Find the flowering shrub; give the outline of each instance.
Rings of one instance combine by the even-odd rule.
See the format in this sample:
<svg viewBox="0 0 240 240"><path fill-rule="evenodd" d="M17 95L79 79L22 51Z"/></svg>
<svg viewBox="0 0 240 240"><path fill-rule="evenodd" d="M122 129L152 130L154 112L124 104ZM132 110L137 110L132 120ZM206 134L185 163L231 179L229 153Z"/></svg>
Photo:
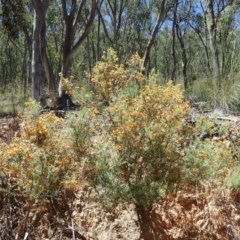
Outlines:
<svg viewBox="0 0 240 240"><path fill-rule="evenodd" d="M55 197L66 188L73 188L73 183L75 178L74 171L76 164L74 160L74 156L71 149L70 144L61 134L64 123L64 121L50 113L33 118L27 117L26 116L23 122L23 128L20 137L15 137L9 145L3 146L4 151L0 152L1 164L4 173L9 175L17 181L19 187L24 195L31 198L38 198ZM77 187L76 183L74 186Z"/></svg>
<svg viewBox="0 0 240 240"><path fill-rule="evenodd" d="M115 51L111 48L104 52L104 53L102 57L102 60L98 62L92 71L92 82L95 83L99 98L105 100L109 103L111 96L111 94L116 94L122 87L126 86L127 82L127 77L126 72L123 65L119 63L119 60Z"/></svg>
<svg viewBox="0 0 240 240"><path fill-rule="evenodd" d="M63 74L61 73L59 73L60 78L59 87L59 91L62 92L60 91L65 91L66 94L70 96L74 95L73 94L73 85L71 80L73 79L73 76L71 76L68 78L63 77Z"/></svg>
<svg viewBox="0 0 240 240"><path fill-rule="evenodd" d="M129 81L139 84L143 84L146 80L146 77L142 74L141 70L142 60L138 54L137 53L132 55L127 63L127 72Z"/></svg>
<svg viewBox="0 0 240 240"><path fill-rule="evenodd" d="M127 87L131 83L135 83L140 84L145 81L145 76L141 73L140 69L141 65L141 59L138 54L134 54L127 63L127 68L122 64L120 64L116 52L110 47L103 55L102 60L97 63L92 72L92 81L95 85L99 99L107 101L109 103L113 96L118 95L119 91Z"/></svg>
<svg viewBox="0 0 240 240"><path fill-rule="evenodd" d="M192 183L197 184L202 180L206 180L211 181L215 184L221 182L223 183L225 178L229 172L230 169L234 166L234 162L230 145L229 145L228 141L222 140L215 141L208 139L203 140L197 139L186 149L185 163L183 169L184 176L188 183Z"/></svg>
<svg viewBox="0 0 240 240"><path fill-rule="evenodd" d="M184 166L182 170L183 172L183 176L188 183L192 183L197 184L202 180L210 180L216 183L224 180L229 171L234 165L233 149L230 143L226 138L226 137L230 130L230 126L229 123L222 123L219 125L215 124L213 120L209 119L205 116L200 116L197 120L196 125L194 129L189 146L185 149Z"/></svg>
<svg viewBox="0 0 240 240"><path fill-rule="evenodd" d="M139 95L135 98L131 98L123 97L114 101L112 105L107 108L109 114L112 121L112 125L106 125L104 129L104 135L97 142L95 152L90 159L88 176L95 186L102 188L106 191L105 197L110 197L111 201L123 200L130 201L139 206L149 206L170 187L179 180L182 163L182 146L186 137L184 133L186 129L184 122L185 117L189 109L188 105L184 100L180 87L168 82L166 87L155 85L143 87Z"/></svg>

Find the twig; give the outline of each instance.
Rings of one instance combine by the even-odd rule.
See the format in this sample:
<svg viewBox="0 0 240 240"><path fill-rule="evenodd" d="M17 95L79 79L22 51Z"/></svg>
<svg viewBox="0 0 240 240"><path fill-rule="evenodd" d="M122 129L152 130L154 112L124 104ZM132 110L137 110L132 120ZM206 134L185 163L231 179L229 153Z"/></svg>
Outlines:
<svg viewBox="0 0 240 240"><path fill-rule="evenodd" d="M72 224L72 228L71 226L72 230L72 232L73 240L76 240L75 235L75 229L73 219L71 220Z"/></svg>
<svg viewBox="0 0 240 240"><path fill-rule="evenodd" d="M24 238L24 240L27 240L29 234L30 233L26 232Z"/></svg>
<svg viewBox="0 0 240 240"><path fill-rule="evenodd" d="M228 121L237 122L237 119L229 117L225 117L221 116L223 117L214 117L218 120L224 120Z"/></svg>

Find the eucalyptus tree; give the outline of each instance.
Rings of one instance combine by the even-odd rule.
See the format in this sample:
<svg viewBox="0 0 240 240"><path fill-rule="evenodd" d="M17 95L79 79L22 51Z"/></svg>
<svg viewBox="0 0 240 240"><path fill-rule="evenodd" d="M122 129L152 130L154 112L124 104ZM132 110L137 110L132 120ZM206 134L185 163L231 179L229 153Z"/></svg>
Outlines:
<svg viewBox="0 0 240 240"><path fill-rule="evenodd" d="M16 56L19 55L20 57L12 62L12 64L6 66L5 71L10 71L8 75L12 75L19 67L17 66L13 67L13 64L21 66L20 70L21 74L16 77L22 78L23 82L24 90L25 92L28 83L31 77L31 55L32 47L31 49L32 35L32 20L31 15L32 9L28 1L24 0L17 1L9 0L1 0L1 26L2 26L1 30L2 34L4 34L7 36L1 37L2 41L7 41L8 48L12 48L12 52L11 51L10 56L14 51ZM12 67L11 71L7 68L11 66Z"/></svg>
<svg viewBox="0 0 240 240"><path fill-rule="evenodd" d="M97 8L98 0L84 1L80 1L74 0L70 1L64 0L59 1L47 0L32 0L33 5L36 13L36 17L39 22L38 38L39 40L39 49L45 74L47 79L49 83L49 88L52 93L56 93L57 87L57 80L54 76L53 69L50 62L49 56L47 50L47 21L47 13L48 9L51 4L57 4L61 3L62 9L62 15L64 27L62 46L61 52L62 52L61 60L62 66L61 71L65 77L70 71L72 64L72 59L86 38L89 33L90 29L95 17L95 13Z"/></svg>
<svg viewBox="0 0 240 240"><path fill-rule="evenodd" d="M99 6L98 12L99 20L99 28L103 28L101 32L98 29L98 43L99 45L101 40L104 47L110 46L117 50L119 55L123 62L130 55L137 52L143 57L144 62L148 61L149 50L155 37L154 35L158 33L161 23L163 23L166 15L166 11L169 6L169 0L158 1L154 0L141 0L137 1L133 0L128 1L124 0L117 1L115 0L110 0L104 1L102 0Z"/></svg>
<svg viewBox="0 0 240 240"><path fill-rule="evenodd" d="M236 1L232 0L203 0L202 4L206 18L206 27L208 31L209 49L211 53L211 56L212 70L215 81L217 85L221 85L219 80L221 75L221 69L220 65L221 65L219 56L220 46L223 47L228 47L226 46L222 46L221 43L221 39L226 38L227 38L227 36L230 31L230 29L227 30L223 36L221 32L220 28L224 25L228 24L228 29L229 25L229 20L231 19L231 15L228 16L228 21L224 21L224 20L229 9L232 9L233 5L235 6Z"/></svg>
<svg viewBox="0 0 240 240"><path fill-rule="evenodd" d="M179 52L181 52L181 63L183 80L183 84L185 89L188 88L189 84L189 77L188 71L189 73L188 65L189 61L188 56L191 54L188 54L186 45L188 44L189 46L189 39L187 39L189 34L189 27L188 23L190 22L195 10L193 5L193 1L180 0L176 0L174 6L173 10L172 29L174 35L175 33L178 40L180 49ZM175 49L174 38L173 41L173 53L174 53ZM176 54L173 54L173 57L175 62L177 62L176 58ZM175 76L175 68L173 71L173 76L173 80ZM176 68L176 63L174 65Z"/></svg>
<svg viewBox="0 0 240 240"><path fill-rule="evenodd" d="M78 5L76 0L72 0L70 5L69 1L62 0L63 17L65 25L65 31L63 43L62 56L62 73L66 76L71 67L72 63L72 59L81 46L84 41L87 37L90 31L91 26L93 25L98 4L98 0L91 0L91 4L86 1L81 1Z"/></svg>
<svg viewBox="0 0 240 240"><path fill-rule="evenodd" d="M207 21L205 12L204 7L202 1L194 1L194 10L195 14L193 13L191 17L187 23L191 28L194 32L194 36L197 42L202 46L203 50L202 50L200 46L200 52L204 51L204 61L205 63L203 67L201 64L201 66L204 70L204 72L210 73L211 71L210 56L208 38Z"/></svg>
<svg viewBox="0 0 240 240"><path fill-rule="evenodd" d="M25 72L26 68L22 65L25 61L24 56L24 51L20 50L18 45L22 42L21 40L13 42L13 40L9 41L8 35L4 34L4 30L0 26L0 54L1 52L0 59L0 90L3 91L11 89L14 90L18 89L17 86L20 87L20 86L25 83L23 82L18 81L23 77L25 77L22 79L26 80L25 76L21 76L26 73Z"/></svg>
<svg viewBox="0 0 240 240"><path fill-rule="evenodd" d="M49 88L53 89L54 87L53 78L53 74L51 71L50 65L46 56L46 46L45 48L46 42L45 37L46 25L45 21L43 22L40 17L39 18L37 14L35 10L34 12L33 27L33 34L32 55L32 97L38 102L39 102L44 88L44 64L45 66L45 69L49 83ZM41 14L43 14L45 19L47 4L44 9L43 8ZM44 63L44 57L45 59L45 64Z"/></svg>
<svg viewBox="0 0 240 240"><path fill-rule="evenodd" d="M54 77L53 70L50 64L49 58L47 52L47 41L46 37L47 27L46 19L47 11L49 7L52 2L51 0L32 0L32 3L35 10L34 19L34 31L33 54L33 61L32 65L35 72L40 72L42 71L41 67L43 67L46 77L48 81L49 87L50 92L52 93L56 92L57 87L56 86L56 81ZM38 77L38 82L34 85L33 92L33 96L38 102L40 98L42 93L42 88L38 89L42 84L43 79L41 79L41 75L39 79ZM41 64L39 64L39 59L41 59Z"/></svg>
<svg viewBox="0 0 240 240"><path fill-rule="evenodd" d="M100 51L100 45L103 48L113 47L117 51L120 58L124 56L128 55L128 50L132 48L128 46L132 44L132 43L136 44L132 38L131 41L126 41L129 40L131 33L130 31L134 31L132 11L134 11L134 14L137 14L137 4L142 1L137 1L129 0L131 1L123 0L118 1L114 0L106 0L108 1L101 0L99 5L98 12L98 32L97 55L97 59L99 60L101 52Z"/></svg>
<svg viewBox="0 0 240 240"><path fill-rule="evenodd" d="M239 55L236 55L238 51L236 47L238 27L238 23L237 23L240 11L240 2L239 0L235 0L230 4L226 6L219 22L218 31L218 38L219 43L218 43L221 47L219 50L219 71L221 76L226 77L231 71L236 72L239 68ZM238 68L234 68L235 63L238 63Z"/></svg>
<svg viewBox="0 0 240 240"><path fill-rule="evenodd" d="M148 74L149 70L149 69L147 65L149 64L149 60L151 49L154 43L158 33L162 25L166 19L168 11L173 7L173 2L175 1L167 0L161 0L160 2L158 1L154 2L156 1L151 2L155 5L156 12L154 12L152 20L153 26L153 27L150 34L148 38L148 41L145 48L143 57L142 66L142 71L146 71Z"/></svg>
<svg viewBox="0 0 240 240"><path fill-rule="evenodd" d="M103 16L100 10L99 14L101 19L104 27L104 30L108 39L111 43L117 42L120 37L120 31L122 27L123 19L124 16L123 15L127 6L127 0L122 0L118 1L114 0L106 0L105 3L105 15ZM105 21L109 21L109 25L111 26L112 33L111 36L107 29ZM106 16L110 17L106 20ZM103 0L102 3L103 5ZM105 20L104 18L105 16Z"/></svg>

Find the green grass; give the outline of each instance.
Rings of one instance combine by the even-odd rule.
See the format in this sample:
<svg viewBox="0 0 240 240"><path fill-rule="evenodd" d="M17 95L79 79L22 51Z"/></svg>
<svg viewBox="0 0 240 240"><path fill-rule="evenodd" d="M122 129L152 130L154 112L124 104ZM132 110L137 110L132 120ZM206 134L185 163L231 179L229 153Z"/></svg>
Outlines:
<svg viewBox="0 0 240 240"><path fill-rule="evenodd" d="M22 103L24 102L10 102L9 100L9 102L5 100L6 101L0 101L0 117L12 116L16 116L18 112L22 109L23 109L24 104Z"/></svg>
<svg viewBox="0 0 240 240"><path fill-rule="evenodd" d="M10 89L9 90L1 91L0 98L0 117L12 116L16 116L16 114L24 108L24 103L26 99L26 96L22 95L24 94L19 91L15 91Z"/></svg>
<svg viewBox="0 0 240 240"><path fill-rule="evenodd" d="M240 79L235 79L234 81L231 79L222 79L220 90L214 83L212 79L197 79L189 88L189 89L185 91L185 95L190 102L202 102L207 105L209 109L215 109L217 108L228 111L240 111Z"/></svg>

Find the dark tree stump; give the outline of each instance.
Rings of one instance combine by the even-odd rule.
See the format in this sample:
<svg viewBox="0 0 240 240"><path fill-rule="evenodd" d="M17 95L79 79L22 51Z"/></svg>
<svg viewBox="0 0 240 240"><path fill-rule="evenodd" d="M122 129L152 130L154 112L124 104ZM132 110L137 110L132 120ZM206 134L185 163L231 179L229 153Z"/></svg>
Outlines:
<svg viewBox="0 0 240 240"><path fill-rule="evenodd" d="M73 102L71 96L70 96L66 93L67 92L63 90L62 93L61 97L59 97L56 101L56 105L55 105L57 110L69 110L67 109L75 110L79 109L80 105L76 103Z"/></svg>

